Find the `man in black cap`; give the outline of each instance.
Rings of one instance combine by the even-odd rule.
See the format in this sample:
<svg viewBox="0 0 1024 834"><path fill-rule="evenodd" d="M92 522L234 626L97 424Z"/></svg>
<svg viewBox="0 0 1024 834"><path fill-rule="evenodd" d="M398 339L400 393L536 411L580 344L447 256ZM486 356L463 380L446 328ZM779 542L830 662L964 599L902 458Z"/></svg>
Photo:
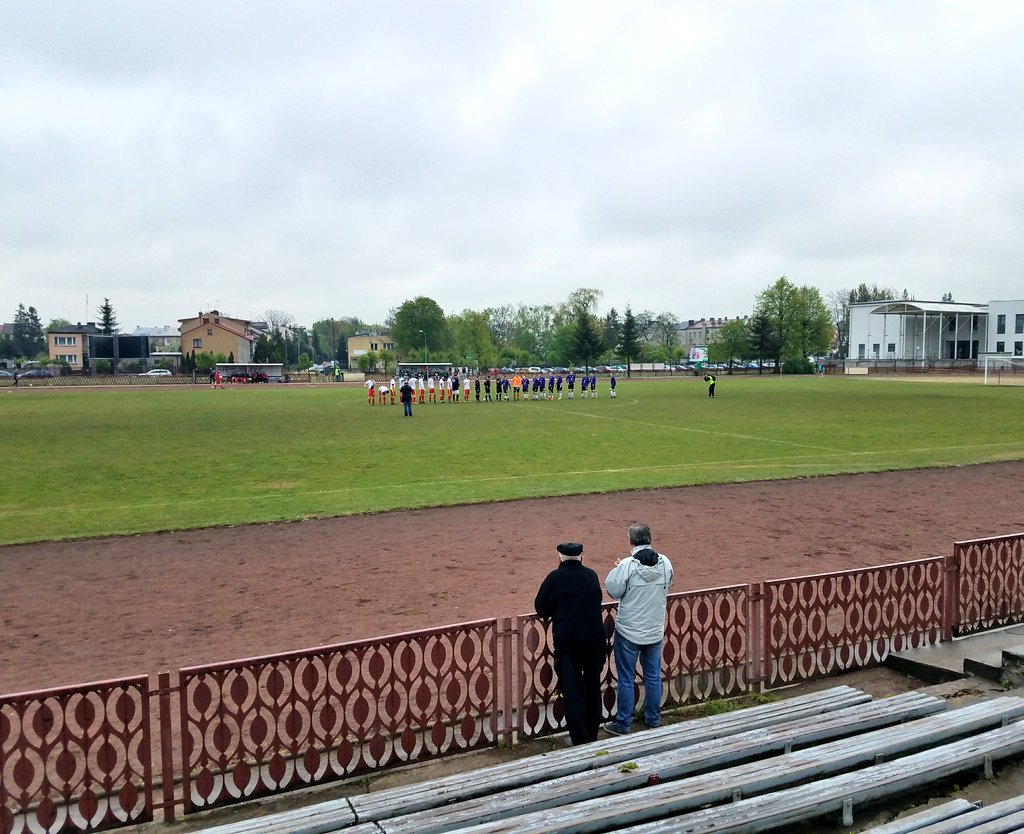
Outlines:
<svg viewBox="0 0 1024 834"><path fill-rule="evenodd" d="M582 564L583 545L578 543L563 543L556 546L562 563L544 579L535 599L535 610L540 617L551 620L554 651L554 666L563 702L569 736L574 745L596 740L601 720L601 675L607 655L607 641L602 616L602 590L597 573Z"/></svg>

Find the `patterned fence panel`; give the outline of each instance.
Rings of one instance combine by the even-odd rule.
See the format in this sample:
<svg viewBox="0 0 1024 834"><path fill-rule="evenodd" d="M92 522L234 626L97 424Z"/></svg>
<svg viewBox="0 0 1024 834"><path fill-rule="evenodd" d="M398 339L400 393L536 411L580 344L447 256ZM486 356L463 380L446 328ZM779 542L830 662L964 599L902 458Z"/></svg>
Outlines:
<svg viewBox="0 0 1024 834"><path fill-rule="evenodd" d="M519 648L516 658L515 691L516 731L520 737L527 738L565 729L564 710L554 669L550 629L543 619L534 614L514 617L515 638ZM615 704L615 690L611 666L609 662L602 671L603 717L610 717ZM602 606L606 633L611 634L614 630L614 618L617 605L612 603Z"/></svg>
<svg viewBox="0 0 1024 834"><path fill-rule="evenodd" d="M141 676L0 697L0 830L5 834L28 832L92 831L153 820L150 696L147 677Z"/></svg>
<svg viewBox="0 0 1024 834"><path fill-rule="evenodd" d="M1024 533L954 543L957 600L955 630L956 635L966 635L1019 622L1024 618Z"/></svg>
<svg viewBox="0 0 1024 834"><path fill-rule="evenodd" d="M669 683L663 692L663 702L681 703L737 694L747 690L749 677L750 649L759 645L759 641L750 637L750 585L728 587L676 594L669 596L663 659L663 678Z"/></svg>
<svg viewBox="0 0 1024 834"><path fill-rule="evenodd" d="M495 664L497 620L487 620L310 650L188 669L180 671L183 783L185 812L344 777L382 767L487 746L495 743L497 717Z"/></svg>
<svg viewBox="0 0 1024 834"><path fill-rule="evenodd" d="M749 632L749 585L670 595L668 599L665 643L662 657L663 703L678 703L745 691L747 686L748 648L752 643ZM534 614L517 617L517 632L520 649L520 667L518 675L519 715L518 731L524 738L564 729L564 712L554 672L550 634L543 620ZM602 674L604 716L610 718L614 712L616 697L616 671L611 661ZM617 603L603 605L606 633L614 634ZM634 674L636 704L642 704L643 694L639 676Z"/></svg>
<svg viewBox="0 0 1024 834"><path fill-rule="evenodd" d="M943 577L944 559L934 558L880 567L761 583L765 609L765 655L769 664L768 683L770 687L834 674L851 669L880 664L889 653L939 642L942 631Z"/></svg>

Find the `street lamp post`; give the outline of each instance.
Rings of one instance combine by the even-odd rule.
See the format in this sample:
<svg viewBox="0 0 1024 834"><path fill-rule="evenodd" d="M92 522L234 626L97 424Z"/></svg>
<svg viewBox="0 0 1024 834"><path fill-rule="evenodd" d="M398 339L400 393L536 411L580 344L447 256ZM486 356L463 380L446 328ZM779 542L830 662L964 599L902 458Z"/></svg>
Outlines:
<svg viewBox="0 0 1024 834"><path fill-rule="evenodd" d="M425 366L427 362L427 337L424 330L421 329L419 332L423 335L424 338L423 359Z"/></svg>

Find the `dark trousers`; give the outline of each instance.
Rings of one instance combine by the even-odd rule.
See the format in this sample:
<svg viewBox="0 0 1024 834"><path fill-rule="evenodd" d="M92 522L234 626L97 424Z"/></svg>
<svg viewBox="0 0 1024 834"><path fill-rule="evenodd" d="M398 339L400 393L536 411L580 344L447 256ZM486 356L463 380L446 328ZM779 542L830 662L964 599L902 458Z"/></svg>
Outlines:
<svg viewBox="0 0 1024 834"><path fill-rule="evenodd" d="M592 648L555 652L554 663L560 692L562 696L567 727L571 741L575 745L596 740L602 717L601 688L601 674L607 654L603 648Z"/></svg>
<svg viewBox="0 0 1024 834"><path fill-rule="evenodd" d="M714 398L715 394L715 383L711 383L710 382L708 392L709 390L709 398Z"/></svg>

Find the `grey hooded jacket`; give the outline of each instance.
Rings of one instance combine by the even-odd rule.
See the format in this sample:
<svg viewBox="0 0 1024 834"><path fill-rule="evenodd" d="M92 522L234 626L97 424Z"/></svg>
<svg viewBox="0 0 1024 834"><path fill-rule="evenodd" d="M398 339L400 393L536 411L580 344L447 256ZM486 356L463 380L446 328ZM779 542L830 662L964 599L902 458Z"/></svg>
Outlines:
<svg viewBox="0 0 1024 834"><path fill-rule="evenodd" d="M670 560L665 556L657 553L648 545L633 547L630 557L622 560L606 577L605 586L611 598L619 600L618 612L616 620L616 632L637 645L650 645L663 640L667 594L674 575Z"/></svg>

